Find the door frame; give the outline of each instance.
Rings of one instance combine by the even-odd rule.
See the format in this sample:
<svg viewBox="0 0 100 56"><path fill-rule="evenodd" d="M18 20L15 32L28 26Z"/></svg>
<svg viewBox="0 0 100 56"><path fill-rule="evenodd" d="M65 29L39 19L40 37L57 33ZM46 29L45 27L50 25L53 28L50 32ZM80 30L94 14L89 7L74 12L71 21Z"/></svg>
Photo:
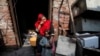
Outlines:
<svg viewBox="0 0 100 56"><path fill-rule="evenodd" d="M53 12L52 14L53 8L53 0L49 0L49 7L48 5L49 8L48 13L49 19L52 19L52 16Z"/></svg>
<svg viewBox="0 0 100 56"><path fill-rule="evenodd" d="M10 13L12 20L14 29L13 29L15 33L16 38L15 36L17 45L19 48L22 46L21 35L18 24L17 16L16 11L16 6L15 8L17 0L8 0L9 7L10 11ZM53 0L49 0L49 3L48 8L49 8L48 13L48 17L51 21L52 15L52 11L53 7L52 3L53 5Z"/></svg>
<svg viewBox="0 0 100 56"><path fill-rule="evenodd" d="M15 3L16 0L10 0L6 1L8 2L9 9L11 17L11 20L13 24L13 29L15 34L16 46L18 48L20 48L22 46L22 42L21 42L19 29L18 25L17 16L16 12Z"/></svg>

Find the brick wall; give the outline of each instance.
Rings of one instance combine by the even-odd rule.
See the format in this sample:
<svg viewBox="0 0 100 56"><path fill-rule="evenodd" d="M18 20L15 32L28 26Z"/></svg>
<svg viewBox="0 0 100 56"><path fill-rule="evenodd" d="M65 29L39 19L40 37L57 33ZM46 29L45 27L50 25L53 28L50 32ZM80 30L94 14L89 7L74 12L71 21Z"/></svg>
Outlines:
<svg viewBox="0 0 100 56"><path fill-rule="evenodd" d="M2 31L4 42L4 43L8 46L16 45L15 34L15 32L14 32L12 24L13 24L10 16L8 5L7 0L0 0L0 28ZM66 0L64 0L64 2L61 8L59 21L59 25L58 24L58 11L61 1L62 0L54 0L53 3L53 15L52 13L53 19L53 23L55 30L54 28L55 32L55 40L57 40L58 34L58 27L61 31L62 29L65 34L63 35L68 34L64 31L66 30L69 30L69 19L70 21L69 11L68 4ZM71 5L77 0L68 0L70 1L70 5ZM60 30L59 32L61 32ZM60 28L59 26L60 25Z"/></svg>
<svg viewBox="0 0 100 56"><path fill-rule="evenodd" d="M0 0L0 28L2 32L5 45L7 46L11 46L16 45L15 34L13 30L13 28L12 23L13 25L11 18L9 10L9 8L7 0Z"/></svg>
<svg viewBox="0 0 100 56"><path fill-rule="evenodd" d="M55 39L57 40L58 35L58 31L60 34L63 33L63 35L67 35L67 32L65 31L69 30L69 23L70 17L68 5L67 0L64 0L63 4L60 11L59 19L58 18L58 11L62 0L54 0L53 3L53 22L55 33ZM68 4L73 5L71 4L75 3L76 0L69 0L70 3ZM59 21L59 25L58 22L58 20ZM58 30L59 28L59 32Z"/></svg>

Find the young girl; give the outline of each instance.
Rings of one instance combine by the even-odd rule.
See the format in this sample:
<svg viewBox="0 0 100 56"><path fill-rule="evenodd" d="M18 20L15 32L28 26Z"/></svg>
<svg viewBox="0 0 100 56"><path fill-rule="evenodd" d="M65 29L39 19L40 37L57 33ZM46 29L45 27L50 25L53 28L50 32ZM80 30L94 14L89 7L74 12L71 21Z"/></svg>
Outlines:
<svg viewBox="0 0 100 56"><path fill-rule="evenodd" d="M42 56L52 56L52 43L50 41L51 37L48 30L47 32L46 30L45 35L40 41L40 45L42 46Z"/></svg>

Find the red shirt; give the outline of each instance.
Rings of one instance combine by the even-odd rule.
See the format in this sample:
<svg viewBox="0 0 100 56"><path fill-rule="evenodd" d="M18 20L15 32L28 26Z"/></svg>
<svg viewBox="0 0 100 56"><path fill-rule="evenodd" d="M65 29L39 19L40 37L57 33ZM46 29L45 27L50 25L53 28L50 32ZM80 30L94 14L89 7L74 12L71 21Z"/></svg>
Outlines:
<svg viewBox="0 0 100 56"><path fill-rule="evenodd" d="M42 25L40 29L39 30L40 35L44 36L45 32L45 31L50 29L50 25L51 21L50 20L46 20ZM39 25L42 17L43 15L44 14L39 14L38 16L38 20L35 24L35 26L37 29Z"/></svg>

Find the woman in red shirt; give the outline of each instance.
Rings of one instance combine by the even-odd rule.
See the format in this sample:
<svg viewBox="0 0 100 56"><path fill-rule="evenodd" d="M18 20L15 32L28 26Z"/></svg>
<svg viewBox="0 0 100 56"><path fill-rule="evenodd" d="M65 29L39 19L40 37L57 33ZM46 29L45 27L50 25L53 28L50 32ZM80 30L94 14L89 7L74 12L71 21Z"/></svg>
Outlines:
<svg viewBox="0 0 100 56"><path fill-rule="evenodd" d="M40 13L38 16L38 19L35 24L36 29L37 33L38 31L40 35L43 36L44 36L45 31L50 29L50 24L51 26L50 22L51 24L50 20L47 20L47 19L44 15Z"/></svg>
<svg viewBox="0 0 100 56"><path fill-rule="evenodd" d="M42 51L42 47L39 43L43 36L45 36L44 33L45 35L45 31L50 30L51 21L45 17L41 12L39 15L38 13L38 18L35 24L36 32L38 32L37 45L37 55L40 56Z"/></svg>

